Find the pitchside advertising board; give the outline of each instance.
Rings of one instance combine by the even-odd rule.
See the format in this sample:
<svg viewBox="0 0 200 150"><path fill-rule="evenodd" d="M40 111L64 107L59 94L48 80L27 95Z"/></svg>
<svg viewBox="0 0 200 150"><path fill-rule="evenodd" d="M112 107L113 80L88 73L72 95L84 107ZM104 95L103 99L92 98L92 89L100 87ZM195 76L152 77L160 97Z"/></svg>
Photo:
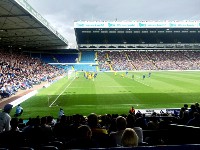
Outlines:
<svg viewBox="0 0 200 150"><path fill-rule="evenodd" d="M173 21L156 21L140 22L136 21L130 22L98 22L76 21L78 22L74 22L74 28L200 28L200 21L177 21L179 22Z"/></svg>
<svg viewBox="0 0 200 150"><path fill-rule="evenodd" d="M159 114L166 113L173 115L179 115L180 111L181 110L177 108L174 108L170 109L135 109L136 113L140 113L139 112L148 116L149 116L153 113L155 112Z"/></svg>

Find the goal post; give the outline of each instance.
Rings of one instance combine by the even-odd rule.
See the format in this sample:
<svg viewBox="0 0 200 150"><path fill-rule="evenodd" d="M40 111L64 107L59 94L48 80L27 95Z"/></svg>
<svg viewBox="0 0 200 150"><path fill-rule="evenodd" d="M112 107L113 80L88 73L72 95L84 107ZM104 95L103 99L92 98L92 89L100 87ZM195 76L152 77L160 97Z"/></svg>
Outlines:
<svg viewBox="0 0 200 150"><path fill-rule="evenodd" d="M69 80L70 79L75 79L76 77L76 71L74 70L68 70L67 75Z"/></svg>

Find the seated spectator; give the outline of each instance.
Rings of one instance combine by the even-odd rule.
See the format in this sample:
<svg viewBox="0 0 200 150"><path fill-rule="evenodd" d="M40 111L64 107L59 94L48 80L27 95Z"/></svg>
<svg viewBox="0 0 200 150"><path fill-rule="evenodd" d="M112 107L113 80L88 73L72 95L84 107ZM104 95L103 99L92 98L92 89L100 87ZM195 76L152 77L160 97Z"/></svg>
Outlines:
<svg viewBox="0 0 200 150"><path fill-rule="evenodd" d="M121 116L118 116L116 119L116 123L117 131L115 132L111 132L110 135L111 140L112 144L113 147L120 146L121 146L121 138L123 133L126 128L127 123L125 118Z"/></svg>
<svg viewBox="0 0 200 150"><path fill-rule="evenodd" d="M54 134L58 139L67 140L68 140L69 136L68 134L69 130L68 121L67 123L67 118L64 114L63 116L62 114L61 119L58 120L53 129Z"/></svg>
<svg viewBox="0 0 200 150"><path fill-rule="evenodd" d="M156 115L158 114L154 113L151 115L151 116L149 121L147 125L149 127L146 127L150 130L155 130L159 128L159 119Z"/></svg>
<svg viewBox="0 0 200 150"><path fill-rule="evenodd" d="M122 135L121 142L123 147L133 147L138 146L138 137L135 131L133 130L135 129L127 128L126 128L123 133Z"/></svg>
<svg viewBox="0 0 200 150"><path fill-rule="evenodd" d="M10 96L10 92L9 94L6 89L6 85L3 84L0 90L1 91L0 94L1 92L1 97L4 98L9 97Z"/></svg>
<svg viewBox="0 0 200 150"><path fill-rule="evenodd" d="M1 143L3 146L12 150L14 150L21 146L23 146L25 143L25 138L22 132L19 130L18 125L19 121L18 123L18 118L12 118L10 122L11 128L12 129L8 131L4 131L4 132L0 134L0 139Z"/></svg>
<svg viewBox="0 0 200 150"><path fill-rule="evenodd" d="M77 138L76 138L72 140L67 143L66 144L66 148L69 149L84 149L95 148L99 147L97 142L93 140L92 140L91 136L92 138L92 132L89 126L85 125L81 125L78 129L77 132L77 136L78 134Z"/></svg>
<svg viewBox="0 0 200 150"><path fill-rule="evenodd" d="M81 120L82 116L78 114L76 114L72 116L73 121L69 126L69 131L68 133L71 139L72 138L79 136L77 133L77 129L82 125L81 122Z"/></svg>
<svg viewBox="0 0 200 150"><path fill-rule="evenodd" d="M21 117L20 119L19 117L19 122L18 126L20 131L22 131L22 130L26 125Z"/></svg>
<svg viewBox="0 0 200 150"><path fill-rule="evenodd" d="M193 116L195 116L187 122L188 127L189 126L193 126L200 127L200 114L198 112L194 112Z"/></svg>
<svg viewBox="0 0 200 150"><path fill-rule="evenodd" d="M131 128L134 129L137 134L139 139L138 142L139 143L143 143L143 131L141 127L135 125L135 119L134 115L129 114L126 119L127 121L127 128Z"/></svg>
<svg viewBox="0 0 200 150"><path fill-rule="evenodd" d="M108 134L106 129L101 128L101 127L98 120L98 116L96 114L92 113L88 116L88 125L91 129L94 135L96 132L97 134L100 133L104 134Z"/></svg>
<svg viewBox="0 0 200 150"><path fill-rule="evenodd" d="M106 129L103 129L99 123L98 116L96 114L92 113L88 116L88 126L91 128L92 132L92 139L96 140L99 143L100 147L104 147L102 148L108 147L108 146L110 143L108 133Z"/></svg>
<svg viewBox="0 0 200 150"><path fill-rule="evenodd" d="M47 124L47 117L43 117L41 118L41 122L40 129L41 127L41 132L44 142L52 141L53 139L53 130L51 126Z"/></svg>
<svg viewBox="0 0 200 150"><path fill-rule="evenodd" d="M147 129L148 126L147 125L148 123L145 117L145 114L140 113L136 113L137 118L135 122L135 126L140 127L144 130Z"/></svg>

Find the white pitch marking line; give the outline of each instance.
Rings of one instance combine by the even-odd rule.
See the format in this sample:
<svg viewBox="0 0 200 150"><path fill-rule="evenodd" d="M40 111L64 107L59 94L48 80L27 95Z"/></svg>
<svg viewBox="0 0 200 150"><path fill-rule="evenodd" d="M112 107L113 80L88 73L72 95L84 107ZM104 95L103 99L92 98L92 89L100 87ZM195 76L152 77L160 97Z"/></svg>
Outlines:
<svg viewBox="0 0 200 150"><path fill-rule="evenodd" d="M66 87L57 97L49 106L50 107L55 103L60 96L61 95L63 94L65 90L69 87L74 80L74 78L68 85L67 87L66 85Z"/></svg>

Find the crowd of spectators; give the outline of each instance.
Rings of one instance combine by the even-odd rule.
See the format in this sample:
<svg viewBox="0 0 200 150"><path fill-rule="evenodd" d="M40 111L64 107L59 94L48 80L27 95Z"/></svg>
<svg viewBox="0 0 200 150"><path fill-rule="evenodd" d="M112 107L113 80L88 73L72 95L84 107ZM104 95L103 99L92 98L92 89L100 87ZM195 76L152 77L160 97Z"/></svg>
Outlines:
<svg viewBox="0 0 200 150"><path fill-rule="evenodd" d="M51 145L53 142L58 141L61 143L62 149L78 149L99 148L122 147L150 146L157 145L167 145L170 140L171 136L164 136L161 134L158 136L154 135L152 136L144 135L146 131L152 131L165 130L169 133L169 125L173 124L189 126L200 127L200 108L198 103L196 103L191 105L189 109L187 104L180 108L180 113L176 114L161 113L157 113L153 112L150 116L146 116L140 112L131 113L127 112L127 114L112 114L98 115L94 113L89 114L88 116L84 116L80 114L76 114L71 116L63 115L56 118L51 117L53 116L45 116L41 117L29 118L28 122L24 123L22 118L17 117L11 118L9 114L12 108L11 104L7 104L4 108L3 112L0 113L0 117L6 116L8 122L1 122L0 127L0 146L15 149L17 145L18 147L25 146L36 148L46 145Z"/></svg>
<svg viewBox="0 0 200 150"><path fill-rule="evenodd" d="M61 75L63 72L63 70L57 68L51 65L44 63L38 58L32 58L28 56L24 55L20 53L10 51L0 50L1 59L0 62L0 96L1 98L5 98L15 94L20 90L24 90L32 88L34 85L38 85L42 82L50 81L57 76Z"/></svg>
<svg viewBox="0 0 200 150"><path fill-rule="evenodd" d="M168 144L169 137L160 138L160 136L155 138L144 136L144 131L149 130L168 130L168 125L173 124L200 127L200 108L198 103L194 103L188 108L187 104L180 108L180 113L176 114L161 113L159 114L154 112L150 116L146 116L140 112L129 113L125 114L111 114L99 115L92 113L87 116L77 114L70 116L65 115L63 110L62 114L57 118L53 118L52 116L48 116L29 118L28 122L24 123L22 118L18 116L12 118L8 115L13 107L10 105L6 105L0 115L0 146L12 149L22 146L29 146L36 149L42 145L49 145L56 141L61 141L63 149L83 149L94 148L125 147L131 147L143 145L160 145ZM188 51L166 51L138 52L125 51L121 52L98 52L98 61L100 69L111 70L139 70L189 70L200 69L200 52ZM63 70L42 62L39 58L34 58L15 52L0 50L1 59L0 62L0 92L1 98L9 97L20 90L26 90L42 82L49 81L63 73Z"/></svg>
<svg viewBox="0 0 200 150"><path fill-rule="evenodd" d="M107 51L103 52L98 52L98 57L99 65L100 69L111 70L117 71L126 70L196 70L200 69L200 52L198 51L124 51L118 52L120 51L115 51L109 52L111 51ZM110 63L110 66L106 65Z"/></svg>
<svg viewBox="0 0 200 150"><path fill-rule="evenodd" d="M100 70L108 71L111 70L110 67L109 63L110 65L110 61L107 53L103 51L101 52L99 52L97 57L99 58L97 59L98 61L99 66Z"/></svg>

